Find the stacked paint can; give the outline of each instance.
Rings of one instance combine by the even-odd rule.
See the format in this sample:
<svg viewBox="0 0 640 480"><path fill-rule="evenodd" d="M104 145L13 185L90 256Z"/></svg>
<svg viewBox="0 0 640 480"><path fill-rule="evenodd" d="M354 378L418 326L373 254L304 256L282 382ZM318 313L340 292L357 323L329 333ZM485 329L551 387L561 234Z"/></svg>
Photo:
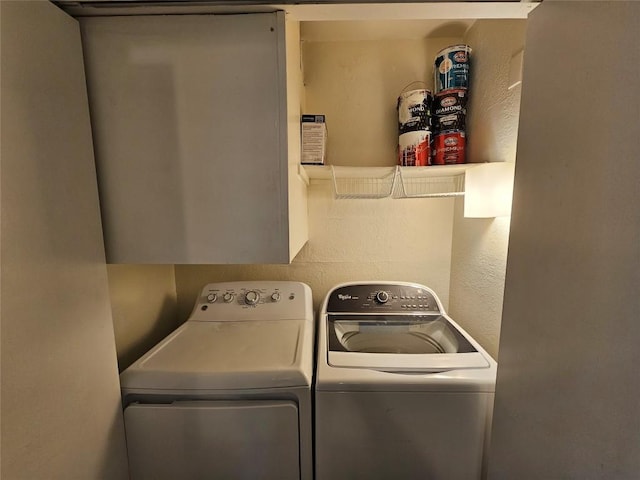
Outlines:
<svg viewBox="0 0 640 480"><path fill-rule="evenodd" d="M434 135L432 144L431 161L432 165L460 164L466 162L466 113L469 83L471 48L467 45L454 45L441 50L437 55L435 61L435 92L433 108L433 119Z"/></svg>
<svg viewBox="0 0 640 480"><path fill-rule="evenodd" d="M426 166L431 164L430 156L432 135L431 126L431 111L433 99L431 91L425 89L402 91L397 101L399 140L399 164L403 166Z"/></svg>

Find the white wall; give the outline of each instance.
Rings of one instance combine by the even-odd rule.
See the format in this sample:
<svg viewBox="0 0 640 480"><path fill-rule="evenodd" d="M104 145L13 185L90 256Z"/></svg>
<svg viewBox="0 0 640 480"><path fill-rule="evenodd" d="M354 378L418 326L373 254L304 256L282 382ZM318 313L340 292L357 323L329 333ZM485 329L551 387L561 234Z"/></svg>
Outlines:
<svg viewBox="0 0 640 480"><path fill-rule="evenodd" d="M2 309L2 384L1 477L8 479L50 479L71 480L128 478L119 384L100 217L78 23L48 2L2 2L1 7L2 74L1 79L2 162L1 283Z"/></svg>
<svg viewBox="0 0 640 480"><path fill-rule="evenodd" d="M521 86L508 90L510 59L524 47L526 20L478 20L467 33L464 39L473 49L472 79L468 120L469 156L473 162L515 162ZM463 217L463 199L456 201L453 236L450 294L450 314L497 359L498 353L507 252L510 221L509 217L498 217L494 219L469 219Z"/></svg>
<svg viewBox="0 0 640 480"><path fill-rule="evenodd" d="M446 46L460 41L461 37L433 38L395 38L399 34L394 32L394 38L351 39L335 41L306 41L303 45L303 60L306 101L306 113L326 115L328 131L327 155L328 163L334 165L357 166L392 166L397 164L398 127L397 98L404 89L428 88L433 89L433 62L437 51ZM302 30L303 38L308 28L303 23ZM411 84L416 81L425 83Z"/></svg>
<svg viewBox="0 0 640 480"><path fill-rule="evenodd" d="M413 281L432 286L446 306L449 299L448 291L453 205L453 199L417 200L334 200L330 183L323 182L309 187L309 241L290 265L228 265L176 266L176 281L180 319L185 320L193 307L197 294L206 283L218 281L257 280L292 280L305 282L312 287L315 311L330 288L341 282L364 280L394 280Z"/></svg>

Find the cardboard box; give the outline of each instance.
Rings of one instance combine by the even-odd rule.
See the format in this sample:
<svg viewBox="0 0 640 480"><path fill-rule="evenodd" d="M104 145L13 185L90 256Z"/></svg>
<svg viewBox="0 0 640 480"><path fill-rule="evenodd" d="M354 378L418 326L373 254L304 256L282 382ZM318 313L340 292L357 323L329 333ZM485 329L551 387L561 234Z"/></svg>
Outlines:
<svg viewBox="0 0 640 480"><path fill-rule="evenodd" d="M301 137L302 153L301 164L324 165L326 153L327 131L324 115L319 115L305 114L301 116Z"/></svg>

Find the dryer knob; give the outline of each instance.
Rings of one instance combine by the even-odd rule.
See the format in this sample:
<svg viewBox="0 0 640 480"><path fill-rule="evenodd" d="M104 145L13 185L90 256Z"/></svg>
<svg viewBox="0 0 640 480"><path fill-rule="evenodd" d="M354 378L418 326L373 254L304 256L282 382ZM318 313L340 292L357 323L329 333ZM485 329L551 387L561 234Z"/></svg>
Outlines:
<svg viewBox="0 0 640 480"><path fill-rule="evenodd" d="M226 292L223 296L223 300L225 303L229 303L233 301L234 299L234 294L229 292Z"/></svg>
<svg viewBox="0 0 640 480"><path fill-rule="evenodd" d="M206 298L207 298L208 303L215 303L218 297L217 298L217 294L213 293L209 293L211 294L208 294Z"/></svg>
<svg viewBox="0 0 640 480"><path fill-rule="evenodd" d="M279 292L274 292L271 296L272 303L273 302L277 302L279 301L281 297Z"/></svg>
<svg viewBox="0 0 640 480"><path fill-rule="evenodd" d="M254 290L250 290L252 291L248 291L245 295L245 302L249 305L255 305L259 302L260 298L260 293Z"/></svg>
<svg viewBox="0 0 640 480"><path fill-rule="evenodd" d="M389 295L387 292L383 291L379 291L376 295L376 301L381 304L386 304L389 299Z"/></svg>

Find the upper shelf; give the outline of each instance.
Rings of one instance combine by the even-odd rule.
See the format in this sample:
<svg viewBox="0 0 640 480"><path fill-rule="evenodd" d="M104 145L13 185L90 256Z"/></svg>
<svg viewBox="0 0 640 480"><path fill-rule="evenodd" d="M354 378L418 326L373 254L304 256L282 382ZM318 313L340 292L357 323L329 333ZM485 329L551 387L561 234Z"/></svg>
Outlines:
<svg viewBox="0 0 640 480"><path fill-rule="evenodd" d="M465 164L463 165L431 166L427 167L353 167L304 165L302 167L307 177L312 180L332 180L334 189L335 197L339 199L360 198L422 198L464 196L464 182L465 172L479 164Z"/></svg>
<svg viewBox="0 0 640 480"><path fill-rule="evenodd" d="M281 10L285 11L290 19L296 21L306 21L397 20L438 19L442 20L498 18L525 18L541 2L533 1L456 1L442 2L376 3L319 3L315 0L300 0L295 2L275 3L269 4L263 1L245 1L225 0L205 2L197 0L183 0L175 2L168 2L132 0L52 0L70 15L80 17L84 16L174 14L233 14L271 12Z"/></svg>

